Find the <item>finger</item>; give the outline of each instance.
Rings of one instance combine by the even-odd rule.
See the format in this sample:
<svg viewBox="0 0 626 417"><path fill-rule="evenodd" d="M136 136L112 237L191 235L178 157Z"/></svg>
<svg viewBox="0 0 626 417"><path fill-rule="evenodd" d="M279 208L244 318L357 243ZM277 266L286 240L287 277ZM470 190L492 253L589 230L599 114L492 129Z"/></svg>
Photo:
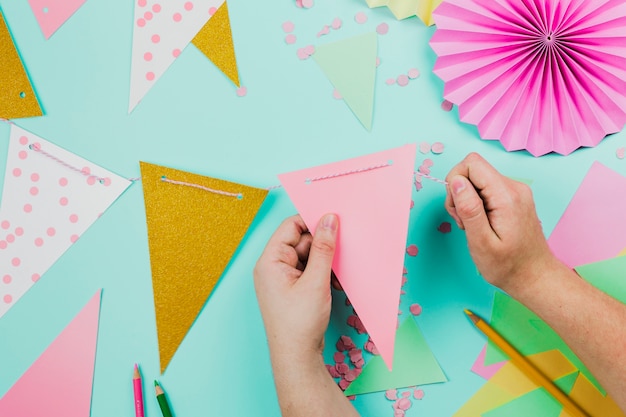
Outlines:
<svg viewBox="0 0 626 417"><path fill-rule="evenodd" d="M297 254L299 262L306 265L309 255L311 244L313 237L309 232L305 232L307 233L302 234L299 242L295 246L295 250Z"/></svg>
<svg viewBox="0 0 626 417"><path fill-rule="evenodd" d="M308 261L305 270L305 275L315 280L325 280L327 284L330 280L331 268L335 250L338 225L338 219L336 215L332 214L326 214L320 221L316 229L311 245Z"/></svg>
<svg viewBox="0 0 626 417"><path fill-rule="evenodd" d="M504 192L506 188L507 178L501 174L479 154L475 153L470 153L458 164L450 171L446 178L449 184L452 177L459 175L466 177L479 192L486 188L490 188L495 192L501 191Z"/></svg>
<svg viewBox="0 0 626 417"><path fill-rule="evenodd" d="M267 247L273 246L272 247L278 246L284 244L295 247L298 243L303 233L309 232L307 226L299 215L295 215L284 220L271 237L268 242Z"/></svg>
<svg viewBox="0 0 626 417"><path fill-rule="evenodd" d="M456 212L467 234L468 242L482 245L488 242L496 236L489 222L483 201L474 188L471 182L465 177L461 175L456 175L450 179L449 184L452 198Z"/></svg>

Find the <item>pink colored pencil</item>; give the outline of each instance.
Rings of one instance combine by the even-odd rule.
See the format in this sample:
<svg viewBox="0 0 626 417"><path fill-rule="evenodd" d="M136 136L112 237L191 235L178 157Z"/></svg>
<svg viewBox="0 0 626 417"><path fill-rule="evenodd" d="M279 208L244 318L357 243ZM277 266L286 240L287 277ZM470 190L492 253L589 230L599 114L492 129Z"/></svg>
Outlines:
<svg viewBox="0 0 626 417"><path fill-rule="evenodd" d="M135 411L136 417L144 417L143 397L142 388L142 381L140 372L137 363L134 367L133 377L134 397L135 407Z"/></svg>

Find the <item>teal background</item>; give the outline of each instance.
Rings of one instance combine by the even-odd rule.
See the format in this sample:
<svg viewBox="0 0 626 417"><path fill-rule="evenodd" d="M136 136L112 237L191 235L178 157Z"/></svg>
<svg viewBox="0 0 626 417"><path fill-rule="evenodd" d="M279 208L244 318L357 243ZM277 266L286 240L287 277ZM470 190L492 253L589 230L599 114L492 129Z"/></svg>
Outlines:
<svg viewBox="0 0 626 417"><path fill-rule="evenodd" d="M471 150L481 153L506 175L531 180L538 212L548 236L594 159L626 175L626 160L618 160L614 152L626 142L625 132L608 137L594 149L580 149L569 156L549 155L537 159L525 152L506 153L498 142L480 141L475 127L459 123L457 111L441 111L443 83L431 73L436 57L427 44L435 29L426 27L416 18L398 22L387 8L367 9L364 0L317 0L313 9L297 9L292 0L268 1L229 0L230 15L242 84L248 88L248 96L239 99L229 81L193 46L188 47L131 114L127 115L133 18L133 2L117 0L90 0L46 42L26 1L0 0L0 5L41 102L46 116L15 121L19 126L125 177L139 177L139 160L260 187L278 184L276 174L413 143L442 141L447 147L443 155L417 155L416 169L426 156L434 160L432 175L441 178ZM0 321L0 395L4 394L99 288L103 290L91 417L134 416L130 373L135 362L142 367L147 417L161 415L152 394L152 379L159 378L168 394L176 416L279 416L265 337L252 282L252 268L272 232L295 209L283 190L272 190L247 235L164 375L160 376L144 208L141 183L135 182ZM420 302L424 310L417 320L450 382L424 386L425 398L414 403L407 416L451 416L484 382L469 370L485 341L461 314L464 307L489 317L493 289L482 281L470 259L463 233L455 227L448 235L436 231L441 221L451 221L443 208L444 186L424 180L424 189L414 192L408 242L419 245L419 256L405 259L409 279L401 307L406 317L410 303ZM381 62L377 76L373 131L366 131L343 102L332 98L333 88L312 59L299 61L295 50L311 43L316 45L372 31L383 21L391 26L388 35L378 37ZM340 334L355 335L344 321L350 312L341 293L337 293L327 340L327 362L331 364L334 344ZM354 403L363 416L394 415L383 393L358 396ZM416 66L422 75L405 87L384 85L386 79L406 72ZM9 126L0 122L0 176L4 175ZM285 45L281 24L288 19L296 24L297 45ZM319 39L315 34L336 17L343 19L343 28ZM370 18L365 25L355 24L354 15L361 10ZM354 338L362 346L364 336Z"/></svg>

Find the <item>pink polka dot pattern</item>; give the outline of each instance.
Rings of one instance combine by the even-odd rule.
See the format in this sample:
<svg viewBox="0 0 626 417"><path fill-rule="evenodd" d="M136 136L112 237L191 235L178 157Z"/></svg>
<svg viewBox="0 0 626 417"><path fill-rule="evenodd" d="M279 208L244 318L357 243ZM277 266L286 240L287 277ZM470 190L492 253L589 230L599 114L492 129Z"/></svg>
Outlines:
<svg viewBox="0 0 626 417"><path fill-rule="evenodd" d="M22 160L26 159L28 155L26 151L22 150L23 151L19 151L18 155L19 159L23 159Z"/></svg>
<svg viewBox="0 0 626 417"><path fill-rule="evenodd" d="M78 156L40 138L12 124L6 168L8 173L19 174L6 176L2 199L3 205L0 212L0 317L8 311L20 298L97 218L100 213L104 212L130 183ZM98 182L97 178L109 178L109 186L105 187ZM28 158L20 158L21 151L27 153ZM8 295L10 303L2 302ZM34 151L36 145L40 152Z"/></svg>
<svg viewBox="0 0 626 417"><path fill-rule="evenodd" d="M6 304L10 304L13 300L11 295L10 294L6 294L5 296L4 294L3 300Z"/></svg>
<svg viewBox="0 0 626 417"><path fill-rule="evenodd" d="M184 6L185 10L190 11L193 9L193 3L191 2L186 2Z"/></svg>
<svg viewBox="0 0 626 417"><path fill-rule="evenodd" d="M175 13L172 18L176 22L180 22L182 19L182 15L179 13ZM153 41L154 43L154 38Z"/></svg>
<svg viewBox="0 0 626 417"><path fill-rule="evenodd" d="M151 39L152 43L156 44L160 42L160 36L157 34L156 34L151 37Z"/></svg>
<svg viewBox="0 0 626 417"><path fill-rule="evenodd" d="M152 72L148 72L146 75L146 79L149 81L153 81L155 78L155 74Z"/></svg>
<svg viewBox="0 0 626 417"><path fill-rule="evenodd" d="M148 52L147 51L144 55L144 60L147 61L151 61L153 57L152 53Z"/></svg>
<svg viewBox="0 0 626 417"><path fill-rule="evenodd" d="M180 54L181 53L180 49L174 49L172 52L172 56L175 58L177 58Z"/></svg>
<svg viewBox="0 0 626 417"><path fill-rule="evenodd" d="M152 9L154 13L159 13L161 10L161 5L157 3L152 6Z"/></svg>
<svg viewBox="0 0 626 417"><path fill-rule="evenodd" d="M141 18L137 20L137 23L136 21L138 27L144 27L146 24L146 20L143 18Z"/></svg>
<svg viewBox="0 0 626 417"><path fill-rule="evenodd" d="M150 11L146 12L145 11L144 18L148 21L152 20L153 16L152 12L148 12Z"/></svg>

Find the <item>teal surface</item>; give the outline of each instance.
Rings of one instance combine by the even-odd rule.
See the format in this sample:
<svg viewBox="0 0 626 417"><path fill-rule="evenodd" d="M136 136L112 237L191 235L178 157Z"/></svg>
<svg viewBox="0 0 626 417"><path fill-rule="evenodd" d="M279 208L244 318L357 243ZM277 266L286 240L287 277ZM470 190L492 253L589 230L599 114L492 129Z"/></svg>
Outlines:
<svg viewBox="0 0 626 417"><path fill-rule="evenodd" d="M126 177L139 177L139 160L260 187L278 184L276 174L374 152L412 142L443 142L447 148L442 155L428 155L434 162L431 174L440 178L470 151L480 152L507 176L530 179L546 236L552 230L594 159L626 175L626 160L617 160L615 150L626 145L626 132L610 136L594 149L581 149L569 156L549 155L536 159L526 152L506 153L498 142L480 141L475 127L459 123L457 111L441 111L443 84L431 71L436 57L427 44L434 31L415 18L397 22L387 8L368 10L363 0L317 0L312 10L297 9L292 0L262 1L228 0L242 84L248 88L248 96L239 99L232 84L193 46L187 48L132 113L127 115L133 16L133 2L117 0L90 0L46 42L26 1L0 0L2 9L39 97L46 116L15 122L50 141ZM135 183L0 321L0 395L4 394L98 289L103 291L91 417L134 416L131 377L134 362L141 364L145 380L147 416L157 417L160 412L151 387L152 378L161 380L176 416L279 416L279 410L273 385L265 336L252 284L252 268L274 228L295 210L283 190L272 191L222 279L163 376L159 376L158 353L141 182ZM400 308L406 316L412 303L421 303L424 312L416 319L450 382L422 387L426 395L407 411L407 416L450 417L483 383L469 369L486 341L464 318L464 307L489 318L493 289L482 281L470 259L463 233L456 228L444 235L436 229L442 221L452 221L443 208L444 186L424 180L423 190L415 192L408 241L419 246L419 255L405 259L409 278ZM372 131L366 131L343 102L332 98L332 86L312 59L300 61L296 49L370 32L381 22L389 23L389 34L379 37L380 66L377 74ZM327 341L327 363L331 363L335 342L340 334L354 335L344 321L351 311L341 294L337 293ZM363 416L392 416L393 410L382 392L359 396L354 402ZM404 74L414 66L422 73L406 87L386 86L385 79ZM3 173L10 126L0 122L0 177ZM288 19L296 24L297 45L285 45L281 24ZM315 35L336 17L343 19L343 28L319 39ZM353 15L365 11L369 22L358 26ZM365 339L362 334L353 338L361 347ZM427 156L418 153L416 168Z"/></svg>

